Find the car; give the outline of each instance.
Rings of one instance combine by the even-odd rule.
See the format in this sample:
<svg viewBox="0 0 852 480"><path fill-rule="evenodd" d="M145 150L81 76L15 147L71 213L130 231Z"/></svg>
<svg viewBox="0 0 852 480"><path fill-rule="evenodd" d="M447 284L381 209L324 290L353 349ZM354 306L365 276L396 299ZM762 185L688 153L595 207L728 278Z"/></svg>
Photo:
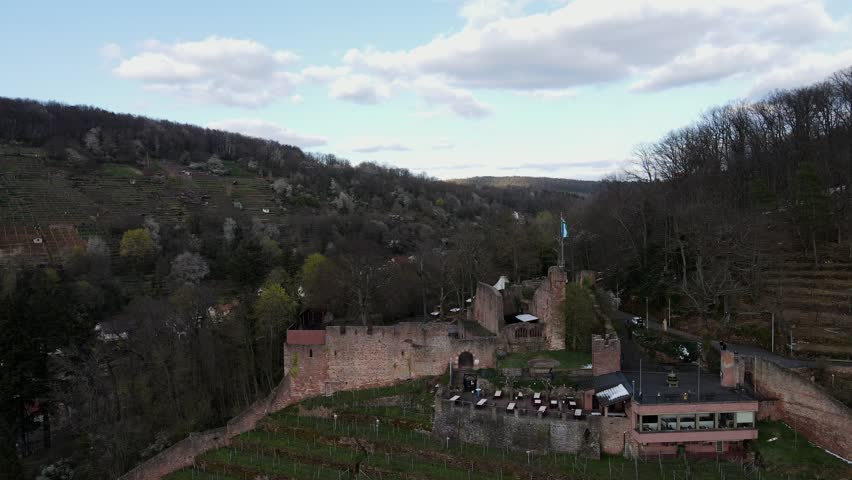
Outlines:
<svg viewBox="0 0 852 480"><path fill-rule="evenodd" d="M638 326L644 326L644 322L645 323L643 318L639 316L633 316L630 321L631 325Z"/></svg>

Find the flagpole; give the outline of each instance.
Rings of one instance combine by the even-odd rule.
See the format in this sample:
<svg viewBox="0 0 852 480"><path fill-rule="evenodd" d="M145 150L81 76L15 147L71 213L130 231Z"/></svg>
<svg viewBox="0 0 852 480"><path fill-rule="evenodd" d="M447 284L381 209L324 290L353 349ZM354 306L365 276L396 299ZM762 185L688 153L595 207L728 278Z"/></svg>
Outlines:
<svg viewBox="0 0 852 480"><path fill-rule="evenodd" d="M560 265L564 270L565 265L564 250L564 218L561 212L560 213L559 235L560 241L560 256L561 258Z"/></svg>

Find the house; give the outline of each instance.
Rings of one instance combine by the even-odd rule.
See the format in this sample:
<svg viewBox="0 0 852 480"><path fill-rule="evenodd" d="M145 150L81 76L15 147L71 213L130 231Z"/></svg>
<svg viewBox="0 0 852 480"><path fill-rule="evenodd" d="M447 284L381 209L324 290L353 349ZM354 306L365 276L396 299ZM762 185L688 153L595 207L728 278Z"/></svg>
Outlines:
<svg viewBox="0 0 852 480"><path fill-rule="evenodd" d="M759 401L749 392L736 383L737 374L732 352L723 351L721 376L692 365L645 371L622 371L620 345L617 335L594 336L592 340L593 378L587 385L583 398L583 409L605 417L626 417L620 429L625 433L622 448L634 455L645 456L674 456L683 454L737 456L746 453L746 442L757 439L756 421ZM608 428L617 428L611 422Z"/></svg>

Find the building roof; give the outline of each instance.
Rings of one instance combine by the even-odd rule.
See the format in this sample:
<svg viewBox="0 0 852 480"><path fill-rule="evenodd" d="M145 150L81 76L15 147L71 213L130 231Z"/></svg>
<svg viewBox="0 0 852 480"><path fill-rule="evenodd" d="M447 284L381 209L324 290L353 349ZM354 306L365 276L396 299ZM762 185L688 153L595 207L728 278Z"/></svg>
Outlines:
<svg viewBox="0 0 852 480"><path fill-rule="evenodd" d="M642 404L693 403L739 401L755 401L754 397L744 389L739 390L721 386L718 372L712 372L704 370L700 373L700 387L697 367L691 366L689 371L677 370L678 386L669 386L667 382L668 371L645 371L641 373L635 371L625 372L626 377L635 383L636 393L633 399Z"/></svg>
<svg viewBox="0 0 852 480"><path fill-rule="evenodd" d="M622 383L615 386L597 393L596 396L600 405L605 406L611 405L623 400L629 399L631 395Z"/></svg>
<svg viewBox="0 0 852 480"><path fill-rule="evenodd" d="M539 318L533 315L529 314L520 314L515 316L516 319L522 322L530 322L537 321Z"/></svg>
<svg viewBox="0 0 852 480"><path fill-rule="evenodd" d="M621 371L600 375L593 377L590 385L597 392L608 389L620 384L625 385L628 390L631 390L629 381Z"/></svg>
<svg viewBox="0 0 852 480"><path fill-rule="evenodd" d="M287 330L287 344L292 345L325 345L325 330Z"/></svg>

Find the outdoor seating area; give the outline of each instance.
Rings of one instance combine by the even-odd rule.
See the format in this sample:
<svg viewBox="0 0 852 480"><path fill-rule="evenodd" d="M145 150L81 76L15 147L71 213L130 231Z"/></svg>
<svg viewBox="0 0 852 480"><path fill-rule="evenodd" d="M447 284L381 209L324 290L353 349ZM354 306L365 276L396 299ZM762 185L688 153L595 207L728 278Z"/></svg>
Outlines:
<svg viewBox="0 0 852 480"><path fill-rule="evenodd" d="M551 396L548 392L536 391L525 393L521 391L507 392L503 389L490 392L478 388L468 392L453 392L446 400L456 406L482 410L493 409L497 411L504 410L505 414L518 416L529 415L534 415L540 418L544 417L568 420L582 419L584 414L575 396Z"/></svg>

